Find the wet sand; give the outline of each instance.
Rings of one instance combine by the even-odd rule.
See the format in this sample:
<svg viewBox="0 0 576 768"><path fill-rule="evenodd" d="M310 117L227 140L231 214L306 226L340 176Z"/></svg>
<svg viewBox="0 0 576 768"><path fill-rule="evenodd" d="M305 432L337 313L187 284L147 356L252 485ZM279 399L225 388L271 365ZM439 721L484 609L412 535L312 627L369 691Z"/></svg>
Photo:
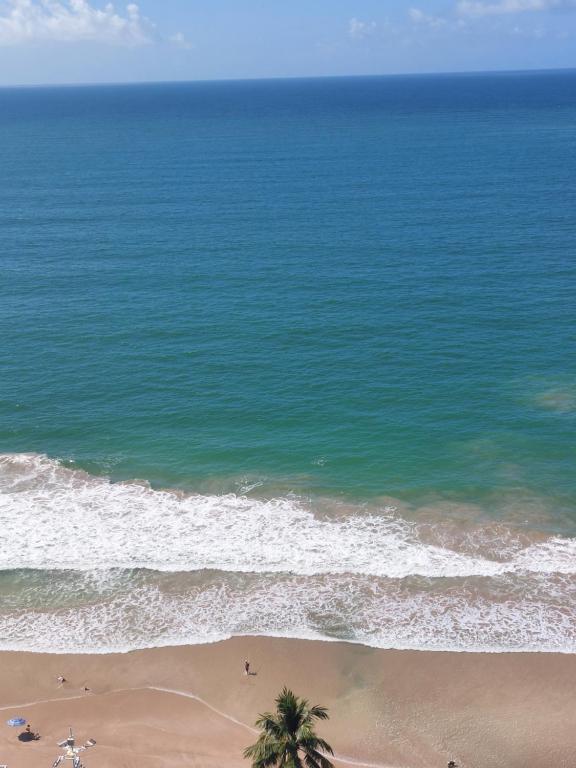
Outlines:
<svg viewBox="0 0 576 768"><path fill-rule="evenodd" d="M408 768L443 768L451 758L464 768L543 768L572 768L576 763L576 656L549 654L485 654L384 651L350 644L263 638L235 638L218 644L148 650L116 655L53 655L1 652L0 657L0 762L11 768L32 768L51 765L60 750L54 744L66 736L69 724L74 726L78 742L92 736L99 744L83 755L86 768L171 768L175 766L230 768L249 765L242 758L243 749L256 739L252 727L258 713L273 707L274 698L284 684L314 702L329 707L331 719L318 728L344 762ZM19 729L9 728L4 721L16 715L26 717L43 738L36 743L19 743ZM247 657L255 674L245 676L242 664ZM62 673L68 682L59 688L56 679Z"/></svg>

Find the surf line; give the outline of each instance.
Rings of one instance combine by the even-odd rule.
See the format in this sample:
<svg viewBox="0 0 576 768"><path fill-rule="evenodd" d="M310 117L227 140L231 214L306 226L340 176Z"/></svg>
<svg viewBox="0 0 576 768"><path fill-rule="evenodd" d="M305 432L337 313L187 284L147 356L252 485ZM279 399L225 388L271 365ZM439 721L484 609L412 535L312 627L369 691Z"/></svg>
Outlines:
<svg viewBox="0 0 576 768"><path fill-rule="evenodd" d="M256 729L217 708L197 695L179 690L156 686L145 686L129 688L113 689L94 696L107 696L117 694L143 691L147 690L165 693L193 700L199 703L219 716L253 733L259 733ZM90 698L84 694L71 696L46 699L0 707L0 711L5 711L26 708L44 704L72 701ZM394 768L394 766L358 761L348 757L334 754L333 759L337 762L355 766L359 768Z"/></svg>
<svg viewBox="0 0 576 768"><path fill-rule="evenodd" d="M5 711L17 709L22 709L39 705L50 703L66 702L67 701L78 700L87 698L86 693L77 695L64 697L45 699L5 706L0 706L0 711ZM133 689L125 689L129 691Z"/></svg>

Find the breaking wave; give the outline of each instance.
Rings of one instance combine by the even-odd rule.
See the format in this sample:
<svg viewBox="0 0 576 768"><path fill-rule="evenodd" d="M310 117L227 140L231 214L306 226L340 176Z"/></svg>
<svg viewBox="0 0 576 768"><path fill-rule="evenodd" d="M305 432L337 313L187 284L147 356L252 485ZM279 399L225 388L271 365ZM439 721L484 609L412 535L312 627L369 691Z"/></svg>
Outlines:
<svg viewBox="0 0 576 768"><path fill-rule="evenodd" d="M333 516L317 516L309 503L295 497L265 500L233 495L213 496L159 491L138 483L116 483L65 467L44 456L21 454L0 457L0 569L59 569L92 570L98 568L146 568L161 571L185 571L214 569L233 572L289 572L306 575L351 573L396 578L416 575L432 577L493 576L514 572L576 573L576 540L554 536L525 546L511 537L502 542L497 560L465 549L428 543L422 539L428 528L400 517L390 506L371 513L361 508L344 512L335 507Z"/></svg>
<svg viewBox="0 0 576 768"><path fill-rule="evenodd" d="M68 652L108 652L154 646L214 641L240 633L341 639L379 647L454 650L576 652L573 628L576 617L576 539L503 529L488 535L485 527L452 528L452 535L431 536L432 522L403 517L389 505L378 509L334 503L318 505L301 498L258 499L244 496L188 494L155 490L141 483L114 483L65 466L41 454L0 455L0 644L2 648Z"/></svg>

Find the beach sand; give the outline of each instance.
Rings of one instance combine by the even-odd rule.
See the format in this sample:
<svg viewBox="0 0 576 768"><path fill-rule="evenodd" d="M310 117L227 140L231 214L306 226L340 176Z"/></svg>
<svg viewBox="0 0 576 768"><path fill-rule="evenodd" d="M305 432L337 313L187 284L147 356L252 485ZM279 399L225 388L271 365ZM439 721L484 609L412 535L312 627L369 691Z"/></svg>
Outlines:
<svg viewBox="0 0 576 768"><path fill-rule="evenodd" d="M86 768L170 768L174 766L224 768L249 765L242 758L243 749L256 739L251 728L259 712L273 708L274 698L284 684L313 702L329 707L331 719L318 728L344 762L409 768L442 767L452 758L464 768L472 766L518 768L572 768L576 763L576 656L548 654L491 654L387 651L340 643L244 637L209 645L157 649L111 655L52 655L3 652L0 656L1 687L0 692L0 762L11 768L49 767L60 752L55 745L73 724L78 742L92 736L99 744L83 756ZM19 743L19 729L9 728L4 722L15 715L26 717L43 738L35 743ZM249 659L255 675L244 675L243 659ZM60 688L55 679L61 674L69 681Z"/></svg>

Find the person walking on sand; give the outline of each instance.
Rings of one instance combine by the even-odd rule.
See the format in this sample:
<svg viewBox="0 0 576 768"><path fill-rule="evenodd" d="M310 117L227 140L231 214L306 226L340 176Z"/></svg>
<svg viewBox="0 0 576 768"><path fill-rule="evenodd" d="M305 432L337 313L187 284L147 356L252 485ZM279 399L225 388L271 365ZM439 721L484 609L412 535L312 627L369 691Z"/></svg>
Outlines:
<svg viewBox="0 0 576 768"><path fill-rule="evenodd" d="M245 660L244 665L245 674L248 675L250 674L250 664L248 660Z"/></svg>

